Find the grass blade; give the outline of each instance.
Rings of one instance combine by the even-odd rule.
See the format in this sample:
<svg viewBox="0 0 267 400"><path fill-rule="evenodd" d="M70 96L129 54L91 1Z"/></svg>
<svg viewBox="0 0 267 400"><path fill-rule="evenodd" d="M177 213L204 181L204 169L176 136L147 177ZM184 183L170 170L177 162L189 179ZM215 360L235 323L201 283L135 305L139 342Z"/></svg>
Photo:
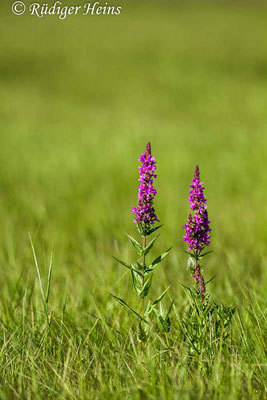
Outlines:
<svg viewBox="0 0 267 400"><path fill-rule="evenodd" d="M43 286L40 273L39 267L35 251L34 247L30 233L29 232L29 237L33 254L35 264L37 272L39 283L41 293L44 309L47 319L48 321L48 313L46 299L44 293Z"/></svg>
<svg viewBox="0 0 267 400"><path fill-rule="evenodd" d="M52 250L52 252L51 253L49 269L48 275L48 279L46 295L46 304L48 305L50 290L51 283L52 271L53 264L54 258L54 244Z"/></svg>

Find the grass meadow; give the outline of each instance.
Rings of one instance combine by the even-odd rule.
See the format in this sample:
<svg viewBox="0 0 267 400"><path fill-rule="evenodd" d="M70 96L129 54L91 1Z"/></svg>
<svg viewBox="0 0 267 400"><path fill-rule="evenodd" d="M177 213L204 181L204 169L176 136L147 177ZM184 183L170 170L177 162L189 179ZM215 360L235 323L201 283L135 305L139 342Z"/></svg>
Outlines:
<svg viewBox="0 0 267 400"><path fill-rule="evenodd" d="M131 400L210 399L264 399L266 395L266 346L267 178L267 72L266 5L263 1L131 2L122 0L123 8L120 16L72 16L63 21L53 17L12 16L8 1L0 3L0 356L0 399L127 399ZM171 288L165 298L167 303L174 299L171 331L167 336L156 331L144 352L137 339L136 320L108 295L108 291L116 294L138 309L136 296L132 290L129 273L113 259L112 255L131 261L134 256L124 232L136 237L131 209L136 203L138 180L138 158L150 140L158 165L156 211L164 228L152 254L157 254L172 245L172 251L155 274L152 293L155 298L171 283ZM186 268L187 259L182 228L189 211L188 194L195 163L200 165L201 178L204 182L212 231L211 249L213 253L206 259L204 272L206 279L216 276L207 289L216 302L239 307L232 322L232 333L230 345L192 356L183 341L179 322L187 301L182 285L194 283ZM41 288L29 237L33 243L42 283ZM52 263L52 274L49 288L49 270Z"/></svg>

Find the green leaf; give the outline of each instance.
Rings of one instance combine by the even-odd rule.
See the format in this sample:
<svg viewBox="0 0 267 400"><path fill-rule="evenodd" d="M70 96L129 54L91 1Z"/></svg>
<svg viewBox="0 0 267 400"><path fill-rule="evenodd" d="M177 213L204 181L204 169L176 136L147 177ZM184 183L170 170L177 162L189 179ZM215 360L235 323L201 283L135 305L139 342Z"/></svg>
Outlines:
<svg viewBox="0 0 267 400"><path fill-rule="evenodd" d="M143 343L145 343L148 339L149 336L148 335L149 324L145 321L147 325L143 325L142 321L140 319L139 324L138 339Z"/></svg>
<svg viewBox="0 0 267 400"><path fill-rule="evenodd" d="M131 265L130 265L123 261L119 259L114 256L112 256L114 259L122 265L126 267L127 269L132 270L132 269Z"/></svg>
<svg viewBox="0 0 267 400"><path fill-rule="evenodd" d="M163 298L167 292L169 290L170 286L152 303L152 306L156 306Z"/></svg>
<svg viewBox="0 0 267 400"><path fill-rule="evenodd" d="M143 249L139 242L137 241L129 235L126 233L127 236L130 241L138 254L141 256L143 255Z"/></svg>
<svg viewBox="0 0 267 400"><path fill-rule="evenodd" d="M134 271L133 270L131 271L132 277L133 285L135 289L139 296L141 294L143 285L143 281L139 274L138 274Z"/></svg>
<svg viewBox="0 0 267 400"><path fill-rule="evenodd" d="M194 254L187 251L182 251L185 253L193 257L195 257L195 255Z"/></svg>
<svg viewBox="0 0 267 400"><path fill-rule="evenodd" d="M47 321L48 319L48 310L45 296L43 286L40 272L38 263L37 258L35 251L35 250L30 233L29 234L30 244L31 244L34 260L37 272L39 283L41 294L43 302L44 310L46 315Z"/></svg>
<svg viewBox="0 0 267 400"><path fill-rule="evenodd" d="M205 253L200 255L199 256L198 258L200 259L209 254L213 252L214 251L209 251Z"/></svg>
<svg viewBox="0 0 267 400"><path fill-rule="evenodd" d="M132 265L136 271L143 271L144 268L142 264L138 262L137 262L133 264Z"/></svg>
<svg viewBox="0 0 267 400"><path fill-rule="evenodd" d="M140 297L143 298L147 296L149 292L150 286L151 288L152 279L153 275L151 275L147 280L144 285L140 294Z"/></svg>
<svg viewBox="0 0 267 400"><path fill-rule="evenodd" d="M214 276L207 281L205 282L205 286L206 285L212 281L216 276L215 274Z"/></svg>
<svg viewBox="0 0 267 400"><path fill-rule="evenodd" d="M150 266L146 269L145 268L145 273L149 273L153 271L157 266L168 254L172 248L171 246L170 248L163 253L154 260Z"/></svg>
<svg viewBox="0 0 267 400"><path fill-rule="evenodd" d="M130 265L119 259L114 256L112 257L122 265L126 267L128 269L137 273L138 275L143 276L141 272L137 271L133 266L132 264Z"/></svg>
<svg viewBox="0 0 267 400"><path fill-rule="evenodd" d="M159 319L158 319L162 328L162 330L166 333L170 332L171 325L170 320L170 318L165 318L161 316L159 316Z"/></svg>
<svg viewBox="0 0 267 400"><path fill-rule="evenodd" d="M111 293L110 294L111 296L123 306L129 310L133 313L140 318L140 319L145 321L141 315L134 310L122 299L116 296Z"/></svg>
<svg viewBox="0 0 267 400"><path fill-rule="evenodd" d="M159 226L152 228L146 232L148 237L150 234L151 236L151 234L161 228L163 225L159 225Z"/></svg>
<svg viewBox="0 0 267 400"><path fill-rule="evenodd" d="M154 301L151 305L149 301L149 304L147 306L147 308L145 312L145 315L149 315L155 308L157 304L161 301L167 292L169 290L170 286Z"/></svg>
<svg viewBox="0 0 267 400"><path fill-rule="evenodd" d="M173 299L168 310L166 314L165 315L166 318L168 318L173 306L174 302L174 301Z"/></svg>
<svg viewBox="0 0 267 400"><path fill-rule="evenodd" d="M161 294L152 304L149 299L149 301L148 301L145 313L145 316L147 316L154 310L156 306L163 298L167 292L170 288L170 286L162 293ZM167 317L171 311L172 306L173 306L174 301L173 301L168 311L167 312Z"/></svg>
<svg viewBox="0 0 267 400"><path fill-rule="evenodd" d="M179 285L190 292L191 292L191 288L190 287L183 284L179 282L178 283Z"/></svg>
<svg viewBox="0 0 267 400"><path fill-rule="evenodd" d="M140 243L130 236L131 235L126 234L133 246L137 252L140 256L147 255L153 247L154 243L159 236L159 235L152 239L150 243L144 248L140 245Z"/></svg>
<svg viewBox="0 0 267 400"><path fill-rule="evenodd" d="M152 248L154 244L154 243L159 236L158 234L143 250L142 255L147 255L150 251Z"/></svg>
<svg viewBox="0 0 267 400"><path fill-rule="evenodd" d="M156 309L152 311L157 319L158 323L160 329L166 333L168 333L170 330L171 322L170 324L170 319L169 317L165 317Z"/></svg>
<svg viewBox="0 0 267 400"><path fill-rule="evenodd" d="M144 223L137 222L136 227L138 232L142 237L146 237L150 235L154 232L156 231L164 225L160 225L156 227L151 227L149 230L149 227Z"/></svg>

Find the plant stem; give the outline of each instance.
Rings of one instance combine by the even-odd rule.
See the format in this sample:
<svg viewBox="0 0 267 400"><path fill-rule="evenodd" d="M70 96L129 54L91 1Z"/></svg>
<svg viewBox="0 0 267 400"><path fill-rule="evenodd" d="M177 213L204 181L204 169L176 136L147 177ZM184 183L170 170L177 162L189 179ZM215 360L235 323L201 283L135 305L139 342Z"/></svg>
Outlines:
<svg viewBox="0 0 267 400"><path fill-rule="evenodd" d="M146 246L146 235L143 239L143 248L147 247ZM143 257L143 266L145 266L145 254Z"/></svg>
<svg viewBox="0 0 267 400"><path fill-rule="evenodd" d="M147 247L146 246L146 236L144 236L143 241L143 248ZM145 309L145 300L143 297L143 315L144 317ZM143 267L145 270L145 254L143 257ZM144 275L143 278L143 286L144 288L144 283L145 283L144 279Z"/></svg>
<svg viewBox="0 0 267 400"><path fill-rule="evenodd" d="M196 276L197 270L197 259L195 259L195 273L196 287L196 295L198 291L198 280Z"/></svg>
<svg viewBox="0 0 267 400"><path fill-rule="evenodd" d="M202 276L200 266L198 263L201 251L196 250L198 251L194 252L195 264L195 272L194 276L196 281L196 295L198 294L198 290L200 292L201 296L201 301L203 307L204 296L205 290L205 284L203 274Z"/></svg>
<svg viewBox="0 0 267 400"><path fill-rule="evenodd" d="M198 256L197 251L194 251L195 265L195 272L196 288L196 293L197 295L198 287L198 278L196 276L197 268Z"/></svg>

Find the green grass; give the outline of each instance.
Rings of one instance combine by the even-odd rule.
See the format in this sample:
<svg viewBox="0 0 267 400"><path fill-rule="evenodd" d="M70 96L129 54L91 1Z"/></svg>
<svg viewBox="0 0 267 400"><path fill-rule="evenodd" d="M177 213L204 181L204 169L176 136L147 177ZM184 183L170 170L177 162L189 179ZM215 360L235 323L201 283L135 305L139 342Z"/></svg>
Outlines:
<svg viewBox="0 0 267 400"><path fill-rule="evenodd" d="M131 2L123 1L123 13L117 17L71 17L63 22L53 18L38 19L26 15L19 17L11 15L8 1L0 4L0 162L0 399L161 399L263 399L266 394L266 336L267 189L267 100L266 5L262 2ZM167 336L156 333L144 353L138 341L134 318L107 294L111 292L123 298L134 307L138 307L128 273L112 259L112 255L128 260L135 257L123 232L136 235L130 212L136 201L137 185L137 158L149 139L158 162L156 209L164 228L153 252L157 254L172 245L173 250L155 274L152 293L156 297L171 283L168 300L175 299L171 333ZM188 212L188 188L196 162L200 167L201 176L205 183L212 229L212 253L206 261L204 272L206 279L216 275L209 288L212 298L227 305L235 304L239 308L233 320L231 346L192 357L182 339L179 321L187 302L181 283L189 284L192 279L186 270L185 246L182 241L182 228ZM47 286L53 248L55 249L49 298L47 303ZM32 239L38 265L36 270L29 234ZM41 275L42 287L37 272Z"/></svg>

